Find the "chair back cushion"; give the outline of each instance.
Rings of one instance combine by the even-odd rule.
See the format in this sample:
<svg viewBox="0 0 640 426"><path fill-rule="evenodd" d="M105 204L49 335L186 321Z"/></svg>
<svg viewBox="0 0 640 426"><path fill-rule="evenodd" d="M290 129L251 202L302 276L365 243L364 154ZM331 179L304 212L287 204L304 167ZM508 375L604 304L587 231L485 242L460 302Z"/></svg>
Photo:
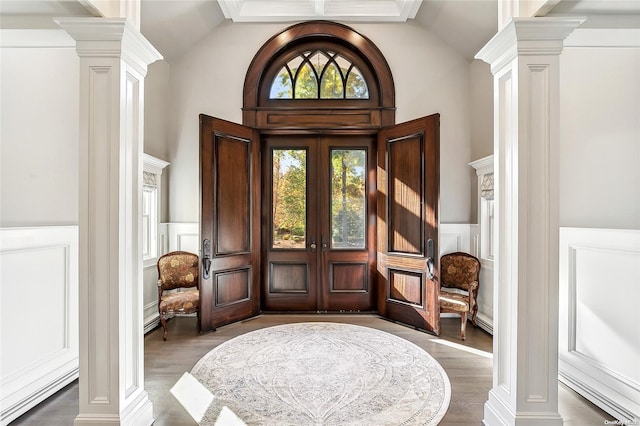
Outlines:
<svg viewBox="0 0 640 426"><path fill-rule="evenodd" d="M159 281L164 291L177 288L182 288L197 287L199 278L199 259L198 255L192 253L181 251L174 251L166 254L160 257L157 264Z"/></svg>
<svg viewBox="0 0 640 426"><path fill-rule="evenodd" d="M461 252L445 254L441 258L440 268L441 272L441 287L457 288L465 290L469 290L469 285L473 282L479 281L480 262L477 258L469 254Z"/></svg>

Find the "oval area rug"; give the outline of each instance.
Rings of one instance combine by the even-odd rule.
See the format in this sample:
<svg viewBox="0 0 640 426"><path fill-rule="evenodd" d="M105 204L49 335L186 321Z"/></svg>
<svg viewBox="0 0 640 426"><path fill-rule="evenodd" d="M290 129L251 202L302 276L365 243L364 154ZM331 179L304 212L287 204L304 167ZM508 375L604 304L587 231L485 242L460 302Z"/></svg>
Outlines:
<svg viewBox="0 0 640 426"><path fill-rule="evenodd" d="M431 355L414 344L394 335L371 328L339 323L315 322L281 325L258 330L242 335L221 344L199 360L190 373L214 394L214 400L199 424L214 425L223 410L230 410L247 425L365 425L369 426L398 425L436 425L446 413L450 399L450 382L444 370Z"/></svg>

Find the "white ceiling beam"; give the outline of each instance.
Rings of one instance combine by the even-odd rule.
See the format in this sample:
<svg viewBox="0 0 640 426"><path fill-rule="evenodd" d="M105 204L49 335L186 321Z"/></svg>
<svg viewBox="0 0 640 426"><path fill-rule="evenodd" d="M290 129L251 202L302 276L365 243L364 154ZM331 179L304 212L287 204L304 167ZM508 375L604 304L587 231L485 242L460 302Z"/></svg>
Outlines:
<svg viewBox="0 0 640 426"><path fill-rule="evenodd" d="M423 0L218 0L225 17L236 22L258 22L291 21L321 19L352 21L360 21L401 22L414 18Z"/></svg>

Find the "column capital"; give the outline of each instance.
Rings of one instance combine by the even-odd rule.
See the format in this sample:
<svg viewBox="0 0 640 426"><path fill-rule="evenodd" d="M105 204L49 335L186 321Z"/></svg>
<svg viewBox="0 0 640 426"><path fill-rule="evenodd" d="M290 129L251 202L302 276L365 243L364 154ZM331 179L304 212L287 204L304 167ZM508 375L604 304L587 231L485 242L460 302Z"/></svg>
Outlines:
<svg viewBox="0 0 640 426"><path fill-rule="evenodd" d="M124 18L108 18L84 17L82 18L60 18L53 20L62 28L76 41L76 50L79 57L108 57L122 58L146 75L147 65L164 58L147 39L130 23Z"/></svg>
<svg viewBox="0 0 640 426"><path fill-rule="evenodd" d="M564 40L580 25L587 19L583 17L539 17L535 18L514 18L501 30L478 52L475 57L491 65L491 69L494 74L518 56L527 55L558 55L562 52Z"/></svg>

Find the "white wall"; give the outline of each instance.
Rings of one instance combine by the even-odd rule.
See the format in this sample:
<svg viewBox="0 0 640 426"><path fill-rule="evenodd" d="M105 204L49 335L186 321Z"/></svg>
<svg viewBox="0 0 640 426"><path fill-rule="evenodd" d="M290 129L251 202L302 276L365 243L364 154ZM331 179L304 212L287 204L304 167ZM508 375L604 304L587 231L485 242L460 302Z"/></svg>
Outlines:
<svg viewBox="0 0 640 426"><path fill-rule="evenodd" d="M640 77L640 47L566 47L560 58L560 134L561 138L560 155L560 226L599 228L640 229ZM568 45L579 43L575 40L581 33L576 29L576 37L567 40ZM640 40L637 31L635 39Z"/></svg>
<svg viewBox="0 0 640 426"><path fill-rule="evenodd" d="M168 152L167 141L169 90L170 66L166 61L162 60L153 63L149 65L145 81L144 142L144 152L155 157L162 159L166 157Z"/></svg>
<svg viewBox="0 0 640 426"><path fill-rule="evenodd" d="M493 109L493 76L491 72L490 65L480 60L475 60L470 63L470 78L471 126L471 156L473 161L493 154L493 128L494 124ZM474 173L473 185L475 186L475 182L476 178Z"/></svg>
<svg viewBox="0 0 640 426"><path fill-rule="evenodd" d="M618 419L632 424L640 422L640 339L636 325L640 319L635 302L639 299L640 250L640 108L640 30L610 30L578 29L565 41L565 48L560 57L560 211L559 370L562 381Z"/></svg>
<svg viewBox="0 0 640 426"><path fill-rule="evenodd" d="M160 159L166 160L169 152L167 134L168 129L169 93L170 65L165 61L158 61L149 65L147 75L145 79L145 100L144 123L144 152ZM163 181L167 183L162 186L160 217L161 222L166 221L169 215L169 168L163 172Z"/></svg>
<svg viewBox="0 0 640 426"><path fill-rule="evenodd" d="M0 166L0 227L78 224L78 172L79 62L73 42L62 30L1 30L1 95L0 136L1 159ZM52 44L55 48L42 48Z"/></svg>
<svg viewBox="0 0 640 426"><path fill-rule="evenodd" d="M471 160L470 141L469 63L428 32L412 23L404 24L367 24L353 25L354 29L368 37L378 46L389 62L395 81L397 110L396 121L400 122L435 113L441 113L441 221L445 223L467 223L471 220L470 172L468 164ZM171 65L169 151L170 171L170 222L199 222L198 151L199 147L198 114L203 113L240 123L244 78L250 62L263 43L290 25L278 24L231 24L226 22L199 43L179 61Z"/></svg>
<svg viewBox="0 0 640 426"><path fill-rule="evenodd" d="M470 76L471 136L470 135L471 162L493 154L493 79L489 64L479 60L475 60L470 63ZM478 211L477 176L470 166L469 168L471 175L470 179L471 191L471 223L478 223Z"/></svg>

